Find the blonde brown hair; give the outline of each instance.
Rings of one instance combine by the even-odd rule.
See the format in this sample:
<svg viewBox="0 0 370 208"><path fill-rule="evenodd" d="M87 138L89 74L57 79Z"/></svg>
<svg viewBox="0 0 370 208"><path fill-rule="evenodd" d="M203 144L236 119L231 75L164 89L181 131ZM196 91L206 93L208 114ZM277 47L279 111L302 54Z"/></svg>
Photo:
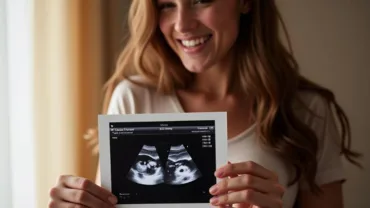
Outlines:
<svg viewBox="0 0 370 208"><path fill-rule="evenodd" d="M311 190L316 193L319 189L315 182L315 178L317 162L316 156L318 152L318 139L315 133L295 115L292 106L300 91L310 91L320 94L331 106L339 120L341 132L341 147L342 153L351 163L361 166L355 159L361 155L350 150L351 144L351 135L349 122L347 117L335 99L334 94L329 90L299 75L298 65L292 54L289 39L283 22L274 0L252 0L250 13L241 15L240 24L240 32L236 45L238 65L234 76L248 95L254 97L254 114L261 140L267 146L273 148L280 157L295 170L290 185L303 177L309 183ZM112 93L119 82L133 75L140 75L148 80L145 86L154 88L163 93L170 93L179 88L186 88L188 84L192 82L193 75L184 68L176 55L167 44L158 28L158 12L155 0L133 0L128 17L129 34L127 44L118 59L116 69L113 75L106 84L103 108L103 113L106 113ZM289 51L282 43L278 34L281 27L285 33L289 44Z"/></svg>

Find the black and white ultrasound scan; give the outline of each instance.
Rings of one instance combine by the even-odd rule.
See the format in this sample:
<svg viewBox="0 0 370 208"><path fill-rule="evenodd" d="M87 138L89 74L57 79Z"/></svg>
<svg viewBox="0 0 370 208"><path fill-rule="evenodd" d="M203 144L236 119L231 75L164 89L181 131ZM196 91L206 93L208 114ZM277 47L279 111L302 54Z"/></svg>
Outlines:
<svg viewBox="0 0 370 208"><path fill-rule="evenodd" d="M216 168L215 153L215 144L214 127L215 125L213 121L201 121L196 122L161 122L139 123L111 123L111 139L110 143L111 155L112 189L121 203L164 203L187 202L208 202L210 198L208 190L216 181L214 174Z"/></svg>
<svg viewBox="0 0 370 208"><path fill-rule="evenodd" d="M109 155L109 163L105 163L102 167L109 168L109 172L102 168L102 182L118 199L118 207L146 207L143 205L158 205L158 207L166 207L165 205L181 204L194 205L191 207L198 207L197 204L208 204L211 197L209 193L209 188L218 182L214 175L217 165L221 164L217 157L216 150L221 148L226 149L226 143L216 144L216 124L214 120L188 120L186 121L172 121L118 122L109 122ZM219 154L223 155L226 163L226 151ZM216 145L222 145L225 147L220 147Z"/></svg>
<svg viewBox="0 0 370 208"><path fill-rule="evenodd" d="M202 175L191 157L183 145L171 146L167 161L165 166L161 165L158 154L156 150L155 146L144 145L139 153L137 158L131 168L128 174L128 179L136 183L144 185L157 185L161 183L176 185L181 185L189 183L195 181Z"/></svg>

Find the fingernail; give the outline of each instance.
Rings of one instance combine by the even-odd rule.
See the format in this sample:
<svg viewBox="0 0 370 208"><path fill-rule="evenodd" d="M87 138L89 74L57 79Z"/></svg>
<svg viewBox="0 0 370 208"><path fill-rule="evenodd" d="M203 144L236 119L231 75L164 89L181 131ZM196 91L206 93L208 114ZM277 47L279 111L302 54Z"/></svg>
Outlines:
<svg viewBox="0 0 370 208"><path fill-rule="evenodd" d="M210 191L211 194L215 194L217 191L217 186L212 186L209 191Z"/></svg>
<svg viewBox="0 0 370 208"><path fill-rule="evenodd" d="M114 204L113 205L117 203L118 201L116 197L114 196L110 196L108 199L110 203Z"/></svg>
<svg viewBox="0 0 370 208"><path fill-rule="evenodd" d="M214 197L210 199L210 203L214 205L217 205L218 201L218 198L216 197Z"/></svg>
<svg viewBox="0 0 370 208"><path fill-rule="evenodd" d="M222 169L215 172L217 173L215 175L218 177L223 177L224 173L224 171Z"/></svg>

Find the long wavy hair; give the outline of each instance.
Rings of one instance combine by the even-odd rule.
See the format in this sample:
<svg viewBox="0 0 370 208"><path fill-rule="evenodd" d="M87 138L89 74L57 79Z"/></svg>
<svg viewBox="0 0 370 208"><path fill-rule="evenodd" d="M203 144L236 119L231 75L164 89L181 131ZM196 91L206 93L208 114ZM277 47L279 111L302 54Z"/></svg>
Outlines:
<svg viewBox="0 0 370 208"><path fill-rule="evenodd" d="M239 35L235 47L237 51L237 67L234 76L246 94L252 96L254 101L253 115L256 119L257 129L262 143L271 148L295 171L290 181L290 185L302 178L308 181L311 191L315 193L319 192L319 188L315 181L318 147L318 139L316 134L294 114L293 105L298 98L298 91L310 91L320 94L329 104L339 121L341 132L341 153L352 163L362 167L355 159L361 155L351 150L351 138L350 125L347 117L343 110L338 104L333 93L329 90L301 76L299 72L299 67L292 53L288 33L274 0L251 0L250 12L246 14L241 14ZM128 14L128 26L129 30L127 44L118 59L115 72L107 82L105 86L105 94L103 106L103 113L107 113L107 109L113 92L118 83L125 79L129 79L131 75L141 75L148 82L140 84L157 89L160 93L173 93L176 89L185 88L191 83L194 76L184 68L179 59L166 42L158 27L158 10L155 0L133 0ZM289 46L285 47L279 35L281 28Z"/></svg>

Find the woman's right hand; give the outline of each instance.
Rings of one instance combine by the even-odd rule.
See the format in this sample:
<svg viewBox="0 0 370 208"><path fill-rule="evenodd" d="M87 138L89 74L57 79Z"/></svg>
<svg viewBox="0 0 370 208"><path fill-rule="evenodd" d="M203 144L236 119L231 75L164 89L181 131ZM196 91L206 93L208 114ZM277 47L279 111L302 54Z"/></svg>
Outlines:
<svg viewBox="0 0 370 208"><path fill-rule="evenodd" d="M92 182L84 178L73 176L64 175L59 177L58 181L55 187L50 190L50 194L51 200L49 204L49 208L109 208L113 208L117 202L117 198L113 194Z"/></svg>

